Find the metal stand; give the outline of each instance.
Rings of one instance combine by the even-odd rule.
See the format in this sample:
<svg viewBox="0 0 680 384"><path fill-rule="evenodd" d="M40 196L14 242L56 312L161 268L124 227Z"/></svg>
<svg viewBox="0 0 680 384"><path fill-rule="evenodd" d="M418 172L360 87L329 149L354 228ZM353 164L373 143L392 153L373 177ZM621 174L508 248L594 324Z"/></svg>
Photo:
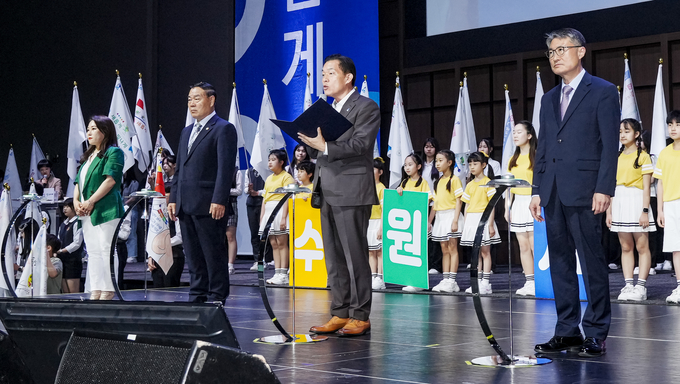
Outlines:
<svg viewBox="0 0 680 384"><path fill-rule="evenodd" d="M533 186L526 181L515 178L511 175L505 175L501 178L492 180L484 186L487 187L496 188L496 192L483 213L477 228L472 252L471 281L475 310L481 327L493 349L498 354L476 358L470 361L472 365L501 367L506 368L511 368L523 366L533 366L551 363L551 359L542 357L518 355L514 355L512 309L511 252L510 223L508 223L508 262L509 270L508 274L509 280L509 318L510 340L510 357L505 353L495 339L488 325L482 308L477 279L478 272L477 268L483 235L490 216L501 196L509 187L516 188L529 188ZM505 198L509 198L509 192Z"/></svg>
<svg viewBox="0 0 680 384"><path fill-rule="evenodd" d="M295 253L294 243L295 237L295 195L298 193L310 193L311 191L307 188L298 186L297 184L291 184L285 187L276 189L274 194L284 194L284 196L276 207L272 212L268 220L261 237L260 258L258 262L258 270L260 287L263 300L266 308L276 327L283 334L279 335L266 336L255 339L254 341L259 343L276 344L300 344L311 343L328 340L327 336L312 334L297 334L295 322L296 301L295 280L296 275L295 270L295 257L291 263L292 291L292 319L293 331L292 335L288 334L276 319L267 298L264 277L264 259L267 242L271 225L274 219L289 197L293 196L292 221L291 236L293 243L293 256Z"/></svg>
<svg viewBox="0 0 680 384"><path fill-rule="evenodd" d="M3 277L8 291L13 298L17 297L15 289L14 278L14 271L8 271L6 265L6 249L10 234L13 236L17 235L13 232L17 220L20 214L23 213L26 207L32 200L32 198L27 199L22 199L23 201L22 205L15 211L4 234L0 251L0 267L2 270ZM9 188L6 183L4 188Z"/></svg>

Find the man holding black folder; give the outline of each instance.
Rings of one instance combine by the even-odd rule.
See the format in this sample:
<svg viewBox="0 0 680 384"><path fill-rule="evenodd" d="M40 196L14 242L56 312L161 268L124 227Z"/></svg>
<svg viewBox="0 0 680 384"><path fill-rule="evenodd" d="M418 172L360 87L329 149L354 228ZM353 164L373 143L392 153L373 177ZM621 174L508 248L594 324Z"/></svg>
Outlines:
<svg viewBox="0 0 680 384"><path fill-rule="evenodd" d="M373 175L373 147L380 125L380 109L373 100L362 96L353 89L357 71L351 58L336 54L326 57L322 72L324 93L334 99L333 108L354 125L335 141L324 141L323 126L318 128L316 137L310 137L301 133L297 136L307 145L310 156L317 159L314 191L322 196L321 219L326 262L332 298L331 307L332 318L324 325L311 327L310 332L319 333L337 333L342 336L353 336L362 335L370 331L369 319L372 295L370 267L368 261L368 247L366 235L372 205L378 204Z"/></svg>

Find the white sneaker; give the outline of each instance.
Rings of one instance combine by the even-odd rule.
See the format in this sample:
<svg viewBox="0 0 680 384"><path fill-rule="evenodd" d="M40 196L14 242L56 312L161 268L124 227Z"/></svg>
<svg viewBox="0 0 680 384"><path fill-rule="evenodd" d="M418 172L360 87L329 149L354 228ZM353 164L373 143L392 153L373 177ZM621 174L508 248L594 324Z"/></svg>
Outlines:
<svg viewBox="0 0 680 384"><path fill-rule="evenodd" d="M386 289L384 279L377 275L374 281L373 289L382 290Z"/></svg>
<svg viewBox="0 0 680 384"><path fill-rule="evenodd" d="M618 266L614 263L610 263L609 265L608 263L608 268L612 270L614 270L618 269Z"/></svg>
<svg viewBox="0 0 680 384"><path fill-rule="evenodd" d="M235 274L235 268L233 267L229 267L228 270L229 275L231 275Z"/></svg>
<svg viewBox="0 0 680 384"><path fill-rule="evenodd" d="M275 262L272 260L271 262L265 263L265 269L268 266L274 267L275 266Z"/></svg>
<svg viewBox="0 0 680 384"><path fill-rule="evenodd" d="M482 280L479 287L480 289L480 294L492 294L492 288L490 283L488 280L482 279Z"/></svg>
<svg viewBox="0 0 680 384"><path fill-rule="evenodd" d="M278 279L278 275L280 274L276 273L271 277L272 278L266 280L266 283L269 284L274 284L272 283L276 280L274 279Z"/></svg>
<svg viewBox="0 0 680 384"><path fill-rule="evenodd" d="M638 285L635 285L631 291L628 295L628 300L633 301L643 301L647 299L647 291L646 287Z"/></svg>
<svg viewBox="0 0 680 384"><path fill-rule="evenodd" d="M471 286L469 287L465 290L465 293L474 293L472 292L472 288ZM480 286L480 291L481 289L481 279L478 279L478 286Z"/></svg>
<svg viewBox="0 0 680 384"><path fill-rule="evenodd" d="M672 292L671 295L666 298L666 302L671 303L676 303L676 304L680 302L680 287L677 287L679 288L675 288Z"/></svg>
<svg viewBox="0 0 680 384"><path fill-rule="evenodd" d="M639 267L635 267L633 273L634 275L638 275L639 273Z"/></svg>
<svg viewBox="0 0 680 384"><path fill-rule="evenodd" d="M372 279L372 289L374 290L376 290L380 289L379 286L379 280L378 276L373 276Z"/></svg>
<svg viewBox="0 0 680 384"><path fill-rule="evenodd" d="M634 289L634 286L630 284L626 284L621 290L620 292L621 292L617 299L623 301L630 300L631 295Z"/></svg>
<svg viewBox="0 0 680 384"><path fill-rule="evenodd" d="M433 268L429 270L428 273L428 274L433 275L439 274L439 272L435 269Z"/></svg>
<svg viewBox="0 0 680 384"><path fill-rule="evenodd" d="M655 269L656 268L650 268L649 276L650 275L656 275L657 273Z"/></svg>
<svg viewBox="0 0 680 384"><path fill-rule="evenodd" d="M402 291L411 292L418 292L423 291L423 288L421 288L410 286L406 286L402 288Z"/></svg>
<svg viewBox="0 0 680 384"><path fill-rule="evenodd" d="M134 257L129 257L126 259L126 263L130 264L133 263L137 263L137 259Z"/></svg>
<svg viewBox="0 0 680 384"><path fill-rule="evenodd" d="M250 271L258 271L258 263L256 262L255 261L251 267L250 266ZM265 270L266 268L266 263L265 265Z"/></svg>
<svg viewBox="0 0 680 384"><path fill-rule="evenodd" d="M471 268L471 264L467 264L466 269L470 269Z"/></svg>
<svg viewBox="0 0 680 384"><path fill-rule="evenodd" d="M657 263L655 267L653 268L658 271L663 270L663 263Z"/></svg>
<svg viewBox="0 0 680 384"><path fill-rule="evenodd" d="M535 281L526 281L524 286L516 291L516 294L522 296L535 296Z"/></svg>
<svg viewBox="0 0 680 384"><path fill-rule="evenodd" d="M273 285L287 285L289 281L288 276L287 274L276 274L271 280L270 284Z"/></svg>
<svg viewBox="0 0 680 384"><path fill-rule="evenodd" d="M665 260L663 264L663 270L672 270L672 264L669 260Z"/></svg>
<svg viewBox="0 0 680 384"><path fill-rule="evenodd" d="M442 279L436 286L432 288L432 291L435 292L449 292L445 289L447 288L449 279Z"/></svg>

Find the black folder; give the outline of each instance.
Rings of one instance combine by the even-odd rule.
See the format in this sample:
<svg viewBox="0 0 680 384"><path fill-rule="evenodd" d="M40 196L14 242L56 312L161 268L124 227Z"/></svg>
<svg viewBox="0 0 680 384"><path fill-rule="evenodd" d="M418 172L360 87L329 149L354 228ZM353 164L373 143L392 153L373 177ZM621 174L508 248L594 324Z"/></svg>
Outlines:
<svg viewBox="0 0 680 384"><path fill-rule="evenodd" d="M335 141L347 131L351 128L353 124L333 108L332 106L322 99L319 99L298 117L293 122L271 119L271 121L292 138L298 140L298 133L302 133L310 137L317 137L317 127L321 128L323 137L327 141Z"/></svg>

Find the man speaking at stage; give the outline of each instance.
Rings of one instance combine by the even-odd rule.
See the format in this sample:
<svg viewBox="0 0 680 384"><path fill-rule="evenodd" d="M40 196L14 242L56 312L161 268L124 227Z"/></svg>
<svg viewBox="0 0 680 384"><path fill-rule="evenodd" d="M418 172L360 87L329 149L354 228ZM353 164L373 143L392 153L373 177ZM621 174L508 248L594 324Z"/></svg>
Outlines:
<svg viewBox="0 0 680 384"><path fill-rule="evenodd" d="M380 124L380 113L378 105L371 99L361 96L354 88L356 69L352 59L336 54L326 57L322 72L324 93L334 99L333 107L354 125L335 141L326 142L322 134L323 127L318 128L318 135L313 138L300 134L301 141L308 146L310 155L317 159L314 191L322 195L321 219L325 256L332 298L331 305L331 319L324 325L311 327L310 332L319 333L331 333L336 332L342 336L353 336L365 334L370 330L369 316L371 308L372 291L367 239L366 234L372 205L378 204L373 173L373 148Z"/></svg>
<svg viewBox="0 0 680 384"><path fill-rule="evenodd" d="M535 352L544 353L573 351L584 357L598 357L606 352L605 339L608 333L611 319L608 272L601 236L602 213L606 211L615 190L620 113L617 89L613 84L591 75L583 69L581 61L586 52L584 37L577 30L566 28L546 34L548 49L546 53L554 73L562 78L561 83L543 96L540 117L540 132L534 172L534 187L530 210L536 220L543 221L540 207L544 206L551 275L555 297L557 320L554 337L546 343L536 345ZM579 328L581 309L575 252L577 251L586 291L588 303L581 323L586 337L585 342Z"/></svg>
<svg viewBox="0 0 680 384"><path fill-rule="evenodd" d="M177 216L180 220L180 225L190 277L189 300L195 302L224 302L229 293L229 282L227 260L226 238L227 218L231 207L229 203L230 187L234 172L237 147L237 137L235 127L215 114L216 90L208 83L200 82L191 87L188 98L188 107L195 123L184 128L181 134L176 161L175 183L169 198L168 211L172 221Z"/></svg>

